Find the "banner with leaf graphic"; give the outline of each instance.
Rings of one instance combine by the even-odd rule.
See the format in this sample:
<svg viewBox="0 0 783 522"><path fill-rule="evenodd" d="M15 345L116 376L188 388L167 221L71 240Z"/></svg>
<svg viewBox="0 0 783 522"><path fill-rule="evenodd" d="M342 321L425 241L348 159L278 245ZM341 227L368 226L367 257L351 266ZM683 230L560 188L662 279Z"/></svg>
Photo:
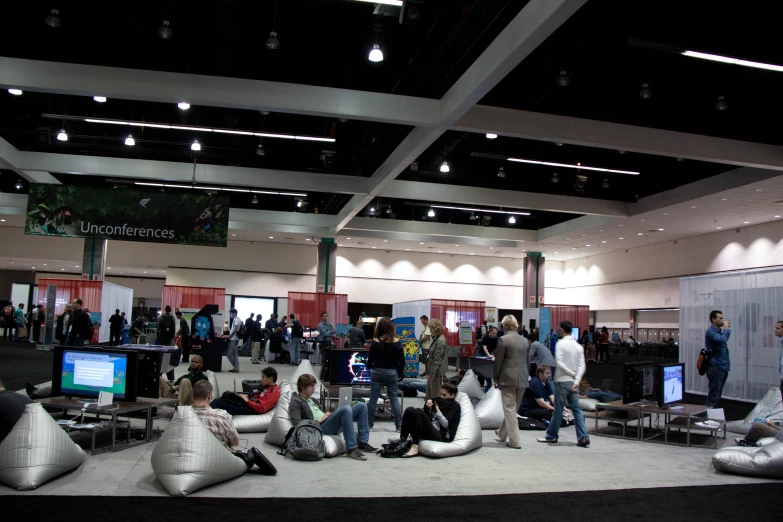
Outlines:
<svg viewBox="0 0 783 522"><path fill-rule="evenodd" d="M225 247L227 243L229 211L229 199L194 190L187 193L177 193L132 189L115 189L44 184L31 184L28 199L25 233L32 235L93 238L133 241Z"/></svg>
<svg viewBox="0 0 783 522"><path fill-rule="evenodd" d="M401 339L405 357L404 377L418 377L419 373L419 344L415 335L415 323L416 319L413 317L404 317L391 320L395 327L396 336Z"/></svg>

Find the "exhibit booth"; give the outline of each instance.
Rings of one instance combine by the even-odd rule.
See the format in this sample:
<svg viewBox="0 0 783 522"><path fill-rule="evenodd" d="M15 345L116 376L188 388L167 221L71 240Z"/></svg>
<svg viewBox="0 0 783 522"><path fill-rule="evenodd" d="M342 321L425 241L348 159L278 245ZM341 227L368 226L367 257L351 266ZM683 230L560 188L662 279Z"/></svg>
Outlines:
<svg viewBox="0 0 783 522"><path fill-rule="evenodd" d="M476 341L475 334L476 328L484 322L486 303L482 301L467 301L432 299L424 299L393 304L393 317L397 318L406 317L416 317L415 328L416 338L419 339L424 328L418 318L424 315L441 320L446 330L445 334L448 346L460 347L461 356L474 356Z"/></svg>
<svg viewBox="0 0 783 522"><path fill-rule="evenodd" d="M110 329L108 320L114 313L116 309L126 312L126 316L130 322L129 315L132 309L133 295L133 289L124 287L107 282L90 280L41 278L39 282L38 303L42 305L45 310L49 310L49 303L47 303L47 291L49 284L56 287L54 306L54 314L59 315L64 312L66 304L77 298L81 298L83 302L83 307L89 310L94 324L99 324L100 328L95 328L92 343L106 342L110 341Z"/></svg>
<svg viewBox="0 0 783 522"><path fill-rule="evenodd" d="M215 330L218 335L222 335L223 322L228 319L228 313L224 310L226 301L224 288L179 286L173 285L164 285L162 295L161 308L165 309L166 304L172 307L172 313L178 309L182 310L188 309L192 315L203 308L208 305L217 305L219 311L213 315L213 321L215 326Z"/></svg>

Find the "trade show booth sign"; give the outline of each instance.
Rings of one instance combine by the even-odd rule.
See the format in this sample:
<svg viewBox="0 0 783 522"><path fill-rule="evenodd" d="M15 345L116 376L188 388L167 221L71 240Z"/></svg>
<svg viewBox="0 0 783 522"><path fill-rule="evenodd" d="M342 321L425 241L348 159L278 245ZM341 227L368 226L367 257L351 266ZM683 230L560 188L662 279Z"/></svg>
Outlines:
<svg viewBox="0 0 783 522"><path fill-rule="evenodd" d="M183 194L133 189L113 189L43 184L30 184L25 230L25 234L70 237L94 238L133 241L225 247L227 243L229 210L229 198L212 196L198 190Z"/></svg>
<svg viewBox="0 0 783 522"><path fill-rule="evenodd" d="M405 356L405 360L404 377L417 377L419 374L419 345L415 335L415 323L416 319L413 317L404 317L391 320L395 327L396 336L400 338L403 348Z"/></svg>

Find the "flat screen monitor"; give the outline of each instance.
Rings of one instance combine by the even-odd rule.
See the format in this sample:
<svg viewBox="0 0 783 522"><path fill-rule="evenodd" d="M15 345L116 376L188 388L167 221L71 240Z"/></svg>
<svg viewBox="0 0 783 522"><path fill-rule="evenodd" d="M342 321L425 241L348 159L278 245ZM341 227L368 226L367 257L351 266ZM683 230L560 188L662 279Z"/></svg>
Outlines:
<svg viewBox="0 0 783 522"><path fill-rule="evenodd" d="M370 352L366 350L351 350L331 349L330 384L337 385L344 385L369 384L371 381L371 371L365 367Z"/></svg>
<svg viewBox="0 0 783 522"><path fill-rule="evenodd" d="M626 362L624 366L623 383L623 403L626 404L638 402L646 398L655 396L655 382L654 367L651 361Z"/></svg>
<svg viewBox="0 0 783 522"><path fill-rule="evenodd" d="M579 333L579 328L575 327L572 327L571 334L572 338L578 342L580 340Z"/></svg>
<svg viewBox="0 0 783 522"><path fill-rule="evenodd" d="M136 401L136 379L137 353L112 350L59 347L55 350L52 383L52 396L60 396L97 398L100 391L113 393L115 400Z"/></svg>
<svg viewBox="0 0 783 522"><path fill-rule="evenodd" d="M659 364L657 370L657 393L658 405L662 407L682 401L684 396L683 380L684 376L684 363L672 363L670 364Z"/></svg>
<svg viewBox="0 0 783 522"><path fill-rule="evenodd" d="M350 325L346 324L337 324L335 327L336 336L339 338L343 338L347 336L347 333L350 327Z"/></svg>
<svg viewBox="0 0 783 522"><path fill-rule="evenodd" d="M239 318L244 321L249 317L251 313L262 316L262 325L266 322L275 311L275 298L244 296L234 296L232 307L237 309Z"/></svg>
<svg viewBox="0 0 783 522"><path fill-rule="evenodd" d="M611 335L611 338L613 342L619 342L620 340L619 334L615 332L614 331Z"/></svg>

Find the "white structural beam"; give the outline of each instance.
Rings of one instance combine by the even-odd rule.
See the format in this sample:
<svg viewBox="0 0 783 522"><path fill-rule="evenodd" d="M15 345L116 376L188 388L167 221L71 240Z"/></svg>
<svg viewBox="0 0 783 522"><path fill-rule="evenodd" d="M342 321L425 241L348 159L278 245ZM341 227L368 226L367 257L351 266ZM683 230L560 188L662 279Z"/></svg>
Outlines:
<svg viewBox="0 0 783 522"><path fill-rule="evenodd" d="M28 198L26 194L20 194L0 193L0 214L5 215L25 215L27 210L27 200Z"/></svg>
<svg viewBox="0 0 783 522"><path fill-rule="evenodd" d="M101 95L110 98L170 103L186 101L192 105L199 105L367 120L406 125L435 125L439 123L440 109L438 100L352 90L234 78L52 62L0 57L0 86L25 90L85 96Z"/></svg>
<svg viewBox="0 0 783 522"><path fill-rule="evenodd" d="M478 187L462 186L434 183L394 180L379 194L383 197L423 201L434 204L447 203L463 207L473 205L492 207L501 207L505 209L533 210L605 216L625 217L629 215L628 204L622 202L576 197L515 191L506 191Z"/></svg>
<svg viewBox="0 0 783 522"><path fill-rule="evenodd" d="M33 172L24 170L18 167L19 163L20 151L4 139L0 137L0 168L11 170L21 177L25 179L29 182L55 184L61 183L47 171Z"/></svg>
<svg viewBox="0 0 783 522"><path fill-rule="evenodd" d="M437 127L418 125L370 178L370 192L364 196L354 196L340 213L335 233L339 231L413 161L442 135L456 121L460 118L564 22L584 4L587 0L531 0L527 4L449 90L440 101L440 118Z"/></svg>
<svg viewBox="0 0 783 522"><path fill-rule="evenodd" d="M258 231L303 234L319 237L326 235L334 224L335 216L301 213L232 208L229 215L229 231Z"/></svg>
<svg viewBox="0 0 783 522"><path fill-rule="evenodd" d="M635 126L541 113L485 106L475 106L454 124L453 129L471 132L490 132L510 137L547 141L656 155L750 167L783 170L783 147L778 146Z"/></svg>
<svg viewBox="0 0 783 522"><path fill-rule="evenodd" d="M541 229L537 233L536 240L540 242L562 236L570 235L588 229L604 225L616 221L621 221L615 216L601 216L587 215Z"/></svg>
<svg viewBox="0 0 783 522"><path fill-rule="evenodd" d="M26 171L51 171L72 174L124 178L141 182L167 182L190 183L193 176L193 164L189 163L47 153L27 152L18 152L17 161L20 167ZM337 175L202 164L197 164L195 174L198 183L248 187L267 188L283 191L353 194L367 192L368 182L366 178Z"/></svg>

